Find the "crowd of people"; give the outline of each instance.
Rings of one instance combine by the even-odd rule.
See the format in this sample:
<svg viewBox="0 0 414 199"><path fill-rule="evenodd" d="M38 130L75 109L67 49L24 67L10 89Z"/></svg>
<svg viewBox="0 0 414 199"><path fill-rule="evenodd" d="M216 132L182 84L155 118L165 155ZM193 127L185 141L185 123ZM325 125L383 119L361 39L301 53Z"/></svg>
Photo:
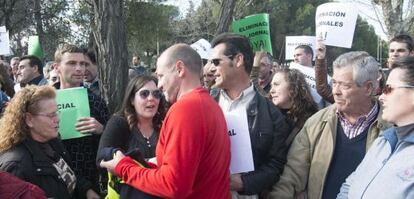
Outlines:
<svg viewBox="0 0 414 199"><path fill-rule="evenodd" d="M117 111L111 115L101 95L97 61L94 53L71 44L64 44L56 50L54 60L45 64L36 56L27 55L0 62L0 197L29 198L160 198L231 198L235 199L300 198L319 199L344 198L414 198L414 163L410 159L414 146L414 42L409 35L399 35L390 40L387 70L383 70L374 57L363 51L353 51L342 54L332 64L332 77L327 73L326 48L322 41L317 41L315 53L309 45L295 47L294 60L288 67L279 65L270 54L262 51L254 52L248 38L234 33L223 33L211 40L211 51L208 59L203 60L194 48L186 44L176 44L168 48L158 57L154 71L142 66L139 56L134 56L124 97ZM72 124L77 131L88 136L62 140L59 125L61 120L56 96L59 89L86 87L90 117L80 117ZM232 172L233 159L240 148L235 148L242 132L247 134L249 154L240 164L252 163L253 168L244 172ZM245 129L235 133L227 119L245 114Z"/></svg>

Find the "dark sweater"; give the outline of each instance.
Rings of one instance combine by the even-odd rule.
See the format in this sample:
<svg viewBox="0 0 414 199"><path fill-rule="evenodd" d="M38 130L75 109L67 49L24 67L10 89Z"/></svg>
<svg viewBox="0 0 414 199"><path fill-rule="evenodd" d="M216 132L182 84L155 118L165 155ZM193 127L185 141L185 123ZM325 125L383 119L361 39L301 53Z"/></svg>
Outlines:
<svg viewBox="0 0 414 199"><path fill-rule="evenodd" d="M368 128L363 132L359 135L351 139L346 136L341 126L338 122L335 150L332 158L327 176L325 180L322 196L323 199L329 199L336 198L342 184L345 180L356 168L362 160L365 154L366 150L366 144Z"/></svg>
<svg viewBox="0 0 414 199"><path fill-rule="evenodd" d="M72 160L72 167L76 174L86 177L90 181L92 182L96 191L102 191L99 186L100 180L100 172L96 166L95 161L99 143L100 135L93 134L92 136L87 136L79 138L64 140L62 141L69 153ZM98 121L104 126L108 120L109 116L109 111L107 107L105 102L98 96L94 95L88 88L87 90L90 112L90 116L94 118ZM56 89L60 89L60 83L57 83L53 85ZM106 175L106 172L101 174Z"/></svg>

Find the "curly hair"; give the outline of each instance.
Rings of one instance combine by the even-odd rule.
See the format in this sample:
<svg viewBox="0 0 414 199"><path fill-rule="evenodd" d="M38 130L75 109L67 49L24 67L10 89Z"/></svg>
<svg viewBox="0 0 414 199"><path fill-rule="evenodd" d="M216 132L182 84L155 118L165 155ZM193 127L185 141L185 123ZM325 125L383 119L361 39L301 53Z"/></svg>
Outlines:
<svg viewBox="0 0 414 199"><path fill-rule="evenodd" d="M140 89L147 83L153 81L156 85L158 81L154 76L143 74L145 75L139 75L134 77L130 80L126 89L122 104L119 110L116 115L123 117L127 120L131 132L133 128L136 127L138 120L137 114L134 108L131 103L134 98L136 92ZM156 114L153 119L153 126L156 133L159 133L164 118L167 111L167 105L164 97L161 97L159 105L158 110Z"/></svg>
<svg viewBox="0 0 414 199"><path fill-rule="evenodd" d="M312 97L309 86L306 82L304 75L299 70L295 69L284 68L284 69L279 70L275 73L280 73L284 74L284 80L288 83L289 87L289 99L293 102L292 107L288 110L287 114L287 118L295 122L295 126L302 128L306 120L318 110L317 106Z"/></svg>
<svg viewBox="0 0 414 199"><path fill-rule="evenodd" d="M26 113L30 113L35 114L39 112L38 102L45 99L55 98L56 94L54 88L50 86L36 86L32 85L24 88L17 93L6 108L3 116L0 120L0 152L6 151L12 147L21 143L30 135L30 131L28 126L25 121Z"/></svg>

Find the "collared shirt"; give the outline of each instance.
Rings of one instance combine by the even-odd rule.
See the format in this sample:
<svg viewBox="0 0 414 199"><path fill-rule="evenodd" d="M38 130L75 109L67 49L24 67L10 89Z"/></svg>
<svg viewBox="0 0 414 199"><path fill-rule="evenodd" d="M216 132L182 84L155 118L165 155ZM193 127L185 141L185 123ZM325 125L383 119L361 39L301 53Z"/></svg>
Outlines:
<svg viewBox="0 0 414 199"><path fill-rule="evenodd" d="M252 83L249 87L242 91L240 95L236 98L233 100L230 98L224 90L220 90L219 106L220 106L224 113L225 112L231 112L237 109L242 108L246 110L250 102L251 102L255 95L255 91L254 90L253 85Z"/></svg>
<svg viewBox="0 0 414 199"><path fill-rule="evenodd" d="M349 139L351 139L359 135L366 130L375 119L379 111L379 105L376 101L373 107L367 115L361 116L358 118L354 124L350 123L343 115L343 114L338 111L336 113L338 117L345 134Z"/></svg>

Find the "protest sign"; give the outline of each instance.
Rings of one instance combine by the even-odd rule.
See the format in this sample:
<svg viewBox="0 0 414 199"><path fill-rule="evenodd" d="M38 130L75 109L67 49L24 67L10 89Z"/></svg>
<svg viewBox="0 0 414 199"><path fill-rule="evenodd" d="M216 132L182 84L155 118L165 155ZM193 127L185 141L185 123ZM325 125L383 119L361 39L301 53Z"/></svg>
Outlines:
<svg viewBox="0 0 414 199"><path fill-rule="evenodd" d="M313 59L315 59L316 53L315 54L315 49L316 41L315 36L286 36L286 41L285 50L286 48L285 55L286 55L285 58L287 60L293 60L294 58L294 51L297 46L302 45L307 45L311 47L314 53L312 54L314 55Z"/></svg>
<svg viewBox="0 0 414 199"><path fill-rule="evenodd" d="M226 123L227 121L228 132L231 142L231 157L230 170L231 174L247 172L254 170L254 165L250 137L247 118L246 112L243 108L235 111L225 113Z"/></svg>
<svg viewBox="0 0 414 199"><path fill-rule="evenodd" d="M0 29L0 55L10 55L10 46L9 35L8 31L7 31L5 26L1 26Z"/></svg>
<svg viewBox="0 0 414 199"><path fill-rule="evenodd" d="M324 40L325 45L328 45L340 47L351 48L355 29L358 13L358 12L354 5L350 3L326 3L317 7L315 19L316 27L316 38Z"/></svg>
<svg viewBox="0 0 414 199"><path fill-rule="evenodd" d="M191 45L192 48L197 51L201 58L203 59L207 59L209 58L209 54L211 50L211 45L208 41L204 39L201 39L196 42L192 44Z"/></svg>
<svg viewBox="0 0 414 199"><path fill-rule="evenodd" d="M42 59L44 55L44 53L40 43L39 38L38 36L31 36L29 37L28 48L28 55L33 55L39 58L40 59Z"/></svg>
<svg viewBox="0 0 414 199"><path fill-rule="evenodd" d="M255 14L257 15L252 15L236 21L232 22L232 30L233 32L247 37L250 41L252 45L254 51L258 51L263 50L273 55L270 36L269 18L269 14Z"/></svg>
<svg viewBox="0 0 414 199"><path fill-rule="evenodd" d="M82 87L76 87L78 88L73 88L57 90L57 95L56 99L59 112L60 123L59 124L59 130L62 140L69 139L77 138L90 135L91 134L83 134L75 129L75 125L78 119L82 117L90 117L90 111L88 98L87 93L87 89Z"/></svg>

